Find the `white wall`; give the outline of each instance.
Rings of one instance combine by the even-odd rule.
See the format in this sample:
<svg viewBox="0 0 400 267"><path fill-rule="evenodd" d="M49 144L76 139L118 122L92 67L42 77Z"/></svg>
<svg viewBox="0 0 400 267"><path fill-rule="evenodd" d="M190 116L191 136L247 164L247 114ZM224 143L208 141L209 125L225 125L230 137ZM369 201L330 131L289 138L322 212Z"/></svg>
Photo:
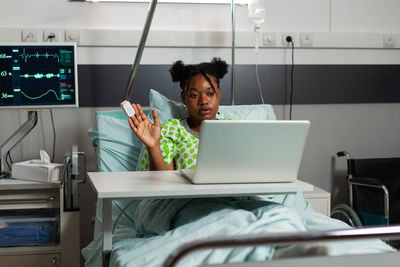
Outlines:
<svg viewBox="0 0 400 267"><path fill-rule="evenodd" d="M266 20L261 29L264 32L315 32L328 34L328 40L323 35L327 48L297 49L296 56L296 64L400 64L400 49L373 49L364 46L364 40L368 41L372 35L375 44L380 41L376 34L391 33L400 34L400 1L394 0L265 0L266 8ZM309 119L312 125L300 173L301 178L333 193L333 201L339 201L345 189L344 181L345 164L344 160L336 160L334 156L337 151L346 149L355 157L381 157L399 156L400 146L398 139L400 135L400 104L390 104L294 105L293 119ZM0 41L20 41L20 30L25 29L77 29L83 31L82 40L88 37L83 34L88 30L111 30L111 37L113 31L127 30L126 35L130 34L130 30L141 30L144 24L148 4L132 3L104 3L92 4L62 0L0 0ZM158 4L152 25L152 31L224 31L229 33L231 26L230 5ZM91 146L87 133L89 127L93 124L95 111L102 108L54 109L57 137L55 162L62 162L66 150L74 144L79 145L79 150L87 153L89 170L96 169L94 150ZM156 47L144 49L142 64L169 64L176 60L181 59L188 63L192 62L207 61L214 56L219 56L230 62L231 51L227 46L218 48L200 47ZM40 123L26 139L12 151L12 156L15 162L39 157L39 149L44 149L51 153L53 135L51 128L49 112L40 112ZM116 41L117 45L104 47L79 46L78 64L132 64L136 50L132 46L119 47L118 40L122 38L117 31ZM0 144L26 119L26 111L8 110L0 110ZM84 245L90 241L90 217L94 209L94 197L86 184L81 195L82 213L81 238ZM261 48L258 60L260 64L290 64L290 50L279 48ZM338 48L334 44L334 33L357 33L356 43L361 49ZM250 46L236 49L236 64L254 64L255 60L254 50ZM248 20L245 7L237 7L236 31L249 31L251 26ZM274 106L278 119L288 118L288 106ZM342 34L339 41L346 44L355 37L351 34L344 38ZM250 35L239 35L238 43L249 41L240 39ZM396 48L400 44L399 38Z"/></svg>
<svg viewBox="0 0 400 267"><path fill-rule="evenodd" d="M400 2L396 0L265 0L266 12L266 21L261 27L272 31L289 30L321 31L346 32L350 31L361 32L399 32L400 18L397 14L400 7ZM141 29L144 23L148 5L141 3L99 3L95 4L76 2L69 2L65 0L39 0L35 1L23 0L16 1L10 0L2 0L0 6L2 13L0 20L1 27L37 27L72 28ZM152 29L181 29L226 30L230 29L230 5L168 4L160 3L155 13ZM239 7L237 11L237 30L247 29L250 25L248 21L245 7Z"/></svg>
<svg viewBox="0 0 400 267"><path fill-rule="evenodd" d="M398 139L400 135L399 104L350 104L348 105L300 105L294 107L294 118L310 119L312 123L309 141L301 171L301 177L329 191L335 191L334 185L333 167L344 171L344 163L331 161L334 154L341 149L347 149L355 156L397 156L400 150ZM263 32L317 32L322 33L351 32L360 34L369 33L400 33L400 1L392 0L265 0L266 8L266 21L262 26ZM93 4L60 0L1 0L0 5L2 12L0 19L0 29L12 29L10 39L20 38L14 31L26 28L45 29L51 28L64 29L77 29L140 30L143 26L147 10L147 4L133 3L101 3ZM158 4L151 30L231 31L230 5L168 4ZM296 55L296 64L400 64L400 56L399 49L348 49L344 48L314 49L299 49ZM92 124L96 108L79 108L78 110L64 109L54 111L57 131L57 150L56 161L60 162L66 149L75 143L88 154L88 166L92 171L95 167L94 154L86 131ZM222 47L218 48L170 48L157 47L144 50L143 64L169 64L178 59L182 59L188 63L208 60L213 56L220 56L230 61L230 49ZM129 64L133 62L135 47L80 47L78 64ZM39 148L44 148L50 152L52 136L48 114L42 111L40 126L15 149L12 154L15 161L38 157ZM1 143L25 120L26 112L0 110L1 127L0 134ZM276 48L270 49L264 48L260 51L259 64L283 64L291 62L287 49ZM253 64L255 61L253 48L241 48L236 50L236 64ZM237 7L237 31L247 31L251 26L248 20L245 7ZM287 118L287 107L275 106L279 118Z"/></svg>
<svg viewBox="0 0 400 267"><path fill-rule="evenodd" d="M22 0L18 1L4 0L0 3L1 10L6 10L1 19L1 27L39 27L70 28L141 29L144 24L148 4L140 3L93 3L70 2L63 0L42 0L36 1ZM172 4L159 3L157 7L152 25L152 30L163 29L175 29L190 30L194 29L211 30L225 30L230 29L231 25L230 5ZM305 29L313 31L327 31L329 26L329 1L314 0L292 1L266 0L266 6L267 20L263 27L276 30L289 29ZM249 25L245 7L239 7L237 11L237 30L246 29Z"/></svg>

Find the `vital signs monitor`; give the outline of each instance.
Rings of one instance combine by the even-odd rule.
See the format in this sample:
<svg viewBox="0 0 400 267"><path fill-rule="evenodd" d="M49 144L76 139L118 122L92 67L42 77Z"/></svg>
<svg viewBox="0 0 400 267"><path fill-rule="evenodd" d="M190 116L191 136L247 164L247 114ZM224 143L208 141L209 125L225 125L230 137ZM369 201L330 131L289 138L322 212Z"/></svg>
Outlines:
<svg viewBox="0 0 400 267"><path fill-rule="evenodd" d="M76 56L76 43L47 43L20 43L16 44L4 43L0 43L0 108L13 108L34 109L67 107L78 107L77 63Z"/></svg>

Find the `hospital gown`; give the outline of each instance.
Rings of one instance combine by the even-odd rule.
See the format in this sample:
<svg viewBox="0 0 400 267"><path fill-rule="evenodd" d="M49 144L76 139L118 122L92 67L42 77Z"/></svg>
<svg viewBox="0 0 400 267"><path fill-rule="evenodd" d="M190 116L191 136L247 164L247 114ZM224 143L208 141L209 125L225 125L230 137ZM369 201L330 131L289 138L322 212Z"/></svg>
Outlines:
<svg viewBox="0 0 400 267"><path fill-rule="evenodd" d="M175 169L180 169L195 168L197 156L199 141L198 134L189 128L185 120L181 121L176 119L169 119L162 125L160 141L160 146L166 167L174 160ZM139 170L142 171L149 170L149 159L147 150L145 150L139 164Z"/></svg>

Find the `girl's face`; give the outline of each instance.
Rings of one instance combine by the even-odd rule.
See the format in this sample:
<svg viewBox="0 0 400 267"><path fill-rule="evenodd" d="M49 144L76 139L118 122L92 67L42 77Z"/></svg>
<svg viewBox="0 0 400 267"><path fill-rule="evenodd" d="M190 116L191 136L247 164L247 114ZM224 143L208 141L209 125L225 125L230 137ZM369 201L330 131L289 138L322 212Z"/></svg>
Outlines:
<svg viewBox="0 0 400 267"><path fill-rule="evenodd" d="M210 84L202 74L198 74L192 77L187 92L182 92L181 95L183 103L187 106L192 122L199 126L203 120L212 120L216 119L216 113L217 113L221 96L221 90L215 81L213 76L208 75L215 89L215 92Z"/></svg>

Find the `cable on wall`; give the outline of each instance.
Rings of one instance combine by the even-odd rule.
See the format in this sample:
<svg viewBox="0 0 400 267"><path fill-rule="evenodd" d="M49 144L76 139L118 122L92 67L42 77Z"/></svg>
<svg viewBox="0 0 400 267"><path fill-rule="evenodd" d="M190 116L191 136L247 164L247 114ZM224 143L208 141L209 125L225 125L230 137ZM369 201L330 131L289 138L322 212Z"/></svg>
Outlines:
<svg viewBox="0 0 400 267"><path fill-rule="evenodd" d="M291 36L288 36L286 39L287 42L291 44L292 49L291 58L291 75L290 80L291 78L290 98L290 103L289 116L289 120L292 120L292 115L293 101L294 83L294 45L293 40Z"/></svg>

